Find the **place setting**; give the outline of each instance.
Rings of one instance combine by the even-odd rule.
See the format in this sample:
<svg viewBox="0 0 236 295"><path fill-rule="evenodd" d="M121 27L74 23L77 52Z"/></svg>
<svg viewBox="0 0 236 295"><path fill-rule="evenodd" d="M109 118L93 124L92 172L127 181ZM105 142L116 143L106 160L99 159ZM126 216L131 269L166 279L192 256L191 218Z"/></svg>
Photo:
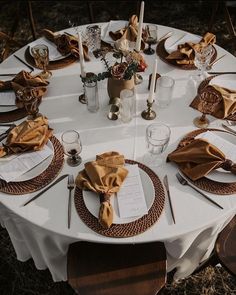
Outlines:
<svg viewBox="0 0 236 295"><path fill-rule="evenodd" d="M34 67L42 69L45 74L47 71L47 78L51 77L49 71L58 69L63 68L75 62L80 59L80 55L79 42L82 42L78 37L68 33L56 33L52 31L47 29L42 29L42 36L44 37L31 43L31 45L26 49L25 54L25 58L27 62ZM87 45L83 42L82 48L83 50L83 55L86 61L89 61L90 59Z"/></svg>
<svg viewBox="0 0 236 295"><path fill-rule="evenodd" d="M125 159L124 156L114 151L98 154L93 161L85 162L83 170L79 171L75 181L75 189L74 200L76 211L85 224L94 231L105 236L123 238L136 235L145 231L156 222L157 222L163 211L165 202L165 194L163 186L157 175L149 168L145 165L132 160Z"/></svg>
<svg viewBox="0 0 236 295"><path fill-rule="evenodd" d="M209 63L213 63L216 59L217 55L217 51L214 45L216 41L216 38L214 34L208 32L201 37L195 35L184 33L181 34L180 37L172 34L170 37L165 38L158 42L156 49L156 53L161 59L163 61L168 64L184 70L194 70L200 68L198 60L200 59L206 59L206 55L208 55L210 59Z"/></svg>
<svg viewBox="0 0 236 295"><path fill-rule="evenodd" d="M177 164L180 173L184 176L181 184L184 184L184 180L188 182L195 187L210 193L220 195L225 195L234 194L236 191L236 171L234 147L235 147L236 141L235 135L226 131L219 129L209 129L205 128L203 129L198 129L191 132L184 136L180 141L176 149L167 156L167 161ZM182 178L178 177L180 183Z"/></svg>
<svg viewBox="0 0 236 295"><path fill-rule="evenodd" d="M0 153L0 191L8 194L17 195L21 195L33 192L42 188L51 182L58 174L61 170L64 162L64 152L61 144L57 138L53 135L53 130L49 127L47 118L39 113L38 107L40 103L37 96L32 99L32 89L27 89L28 87L18 90L17 94L19 100L24 106L28 116L27 119L22 122L18 125L14 124L2 124L0 128L4 128L0 136L1 140ZM22 91L26 89L27 91Z"/></svg>
<svg viewBox="0 0 236 295"><path fill-rule="evenodd" d="M27 116L31 112L29 108L34 105L36 107L35 105L36 101L38 105L41 103L42 97L46 94L47 90L47 85L50 83L39 75L33 75L26 71L22 70L11 80L6 80L0 81L0 122L5 123L12 122L23 118ZM26 93L23 95L19 95L23 92Z"/></svg>

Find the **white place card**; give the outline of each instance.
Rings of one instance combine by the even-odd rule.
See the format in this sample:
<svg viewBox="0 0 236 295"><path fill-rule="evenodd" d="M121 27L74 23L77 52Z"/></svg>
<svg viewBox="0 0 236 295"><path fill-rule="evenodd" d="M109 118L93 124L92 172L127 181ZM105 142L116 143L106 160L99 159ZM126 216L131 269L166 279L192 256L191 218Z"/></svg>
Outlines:
<svg viewBox="0 0 236 295"><path fill-rule="evenodd" d="M8 182L12 181L33 168L39 164L51 155L53 152L46 144L44 148L44 149L40 151L31 152L20 154L19 156L12 158L8 161L1 161L0 159L0 178Z"/></svg>
<svg viewBox="0 0 236 295"><path fill-rule="evenodd" d="M1 92L0 95L0 106L11 106L15 105L15 101L16 97L14 92L10 91L12 92L8 91L10 92Z"/></svg>
<svg viewBox="0 0 236 295"><path fill-rule="evenodd" d="M128 165L130 166L126 166L126 167L129 171L128 175L125 180L121 187L120 191L117 194L118 206L119 210L120 218L126 218L130 217L141 216L148 213L148 210L146 202L142 184L139 170L138 165Z"/></svg>
<svg viewBox="0 0 236 295"><path fill-rule="evenodd" d="M219 136L213 132L209 131L206 132L197 136L196 138L201 138L206 140L215 146L225 154L226 158L231 160L234 161L236 160L235 145L227 140Z"/></svg>

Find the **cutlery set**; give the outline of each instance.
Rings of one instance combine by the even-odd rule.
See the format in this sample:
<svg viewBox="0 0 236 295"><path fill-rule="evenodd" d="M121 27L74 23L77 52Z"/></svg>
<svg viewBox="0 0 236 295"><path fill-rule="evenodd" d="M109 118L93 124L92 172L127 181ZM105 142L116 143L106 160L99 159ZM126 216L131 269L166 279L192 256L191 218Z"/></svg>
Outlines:
<svg viewBox="0 0 236 295"><path fill-rule="evenodd" d="M180 184L186 186L184 185L188 185L189 186L200 194L210 202L213 203L213 204L221 209L223 209L223 207L216 202L205 194L200 190L194 186L191 182L187 181L180 173L177 173L176 176Z"/></svg>
<svg viewBox="0 0 236 295"><path fill-rule="evenodd" d="M69 191L68 208L67 221L68 219L68 229L70 228L71 220L71 204L72 190L74 189L75 185L74 179L73 175L69 174L65 174L61 176L51 184L44 189L22 205L22 206L26 206L27 205L38 198L51 188L60 182L67 177L68 177L68 180L67 187Z"/></svg>

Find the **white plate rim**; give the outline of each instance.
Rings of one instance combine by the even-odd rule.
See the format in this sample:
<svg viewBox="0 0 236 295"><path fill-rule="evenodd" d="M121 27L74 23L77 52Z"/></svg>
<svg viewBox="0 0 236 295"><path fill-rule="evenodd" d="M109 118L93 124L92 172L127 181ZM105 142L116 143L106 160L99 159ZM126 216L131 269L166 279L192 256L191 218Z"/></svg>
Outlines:
<svg viewBox="0 0 236 295"><path fill-rule="evenodd" d="M236 182L236 176L230 172L224 170L220 168L212 171L207 175L206 176L207 179L217 182L224 183L232 183ZM223 130L210 130L211 132L215 132L220 134L223 135L223 134L233 138L235 138L235 135L231 134L230 133ZM226 179L220 179L221 176L226 177ZM235 181L232 181L232 180L235 176ZM229 179L227 179L227 176L228 176ZM199 136L201 135L200 133ZM224 138L223 136L222 138Z"/></svg>
<svg viewBox="0 0 236 295"><path fill-rule="evenodd" d="M235 88L233 89L231 87L231 91L235 89L236 92L236 83L235 75L231 74L223 74L221 75L217 75L217 76L212 78L209 82L209 85L219 85L217 86L228 88L228 87L224 85L224 81L230 81L235 83Z"/></svg>
<svg viewBox="0 0 236 295"><path fill-rule="evenodd" d="M155 197L155 191L152 179L150 177L146 171L144 171L140 166L139 168L141 172L140 174L142 183L143 184L145 184L145 180L142 179L143 177L147 179L148 179L149 184L147 185L151 184L150 187L150 195L151 195L149 204L147 204L148 208L148 212L151 207L152 207ZM98 201L96 201L97 205L97 213L99 212L99 197L96 193L89 191L87 191L83 190L83 198L85 205L87 209L94 217L98 218L98 214L92 210L90 209L89 205L89 201L87 201L89 194L91 199L93 198L97 198ZM119 215L114 212L114 219L113 224L124 224L135 221L142 217L144 215L128 218L120 218ZM143 185L144 192L144 196L147 192L146 190L145 192L145 185ZM112 196L113 200L111 199L112 204L115 200L114 201L115 196ZM119 222L117 221L116 220L116 216L118 217ZM113 205L113 209L115 212L115 209ZM128 165L133 165L131 164L125 164ZM141 175L145 175L145 177L143 176ZM87 193L87 198L86 196Z"/></svg>

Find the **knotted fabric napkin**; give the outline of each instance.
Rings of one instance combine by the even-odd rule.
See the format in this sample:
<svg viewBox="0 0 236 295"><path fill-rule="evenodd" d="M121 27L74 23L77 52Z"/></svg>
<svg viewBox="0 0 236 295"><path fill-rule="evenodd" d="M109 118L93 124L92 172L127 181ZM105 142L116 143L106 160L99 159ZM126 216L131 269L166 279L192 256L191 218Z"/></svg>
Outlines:
<svg viewBox="0 0 236 295"><path fill-rule="evenodd" d="M176 163L184 174L194 181L210 173L213 169L223 168L224 170L232 172L234 174L236 174L236 163L234 163L230 160L226 158L224 154L215 146L211 144L207 141L199 138L186 141L181 145L174 151L167 156L167 161L171 161Z"/></svg>
<svg viewBox="0 0 236 295"><path fill-rule="evenodd" d="M193 100L190 105L191 107L200 111L201 112L210 114L215 117L220 119L224 119L231 115L235 114L236 110L236 90L229 89L215 85L212 84L205 87L200 94L196 96ZM202 97L202 93L205 93L204 97ZM212 96L214 94L215 98ZM207 112L206 110L207 107Z"/></svg>
<svg viewBox="0 0 236 295"><path fill-rule="evenodd" d="M138 18L136 15L132 15L129 20L128 26L119 30L118 30L115 32L110 31L109 34L110 37L115 41L116 41L120 39L121 44L124 40L128 40L132 42L136 42L136 40L138 33ZM142 39L141 41L141 48L144 49L145 45L144 41Z"/></svg>
<svg viewBox="0 0 236 295"><path fill-rule="evenodd" d="M0 157L7 155L18 153L22 153L28 151L35 151L42 150L44 146L52 135L52 129L50 129L48 125L48 121L46 117L40 116L33 120L28 120L24 121L10 131L7 138L6 143L3 147L0 147Z"/></svg>
<svg viewBox="0 0 236 295"><path fill-rule="evenodd" d="M85 169L81 171L78 175L76 179L76 183L80 189L90 190L97 193L100 197L99 222L104 228L108 228L112 225L113 219L113 209L110 203L110 199L111 195L119 191L120 188L128 173L128 169L124 168L125 160L123 155L121 155L117 152L112 151L105 153L96 156L96 161L87 162L85 165Z"/></svg>
<svg viewBox="0 0 236 295"><path fill-rule="evenodd" d="M79 51L78 40L75 36L71 35L63 34L58 34L51 31L47 29L43 29L42 32L43 36L47 39L52 42L57 46L57 50L63 55L71 54L77 58L79 59L80 57ZM87 62L88 61L90 60L88 53L88 48L87 46L83 44L83 48L84 58Z"/></svg>
<svg viewBox="0 0 236 295"><path fill-rule="evenodd" d="M210 44L214 44L216 42L216 38L214 34L207 32L203 37L199 43L197 43L187 42L183 44L179 44L177 50L169 54L166 58L167 59L171 60L175 60L177 64L194 64L194 56L195 58L194 50L200 50Z"/></svg>
<svg viewBox="0 0 236 295"><path fill-rule="evenodd" d="M34 76L30 74L31 73L24 71L20 71L12 80L8 81L0 81L0 91L10 90L14 89L12 82L13 82L25 87L27 86L32 87L46 86L50 83L38 75Z"/></svg>

